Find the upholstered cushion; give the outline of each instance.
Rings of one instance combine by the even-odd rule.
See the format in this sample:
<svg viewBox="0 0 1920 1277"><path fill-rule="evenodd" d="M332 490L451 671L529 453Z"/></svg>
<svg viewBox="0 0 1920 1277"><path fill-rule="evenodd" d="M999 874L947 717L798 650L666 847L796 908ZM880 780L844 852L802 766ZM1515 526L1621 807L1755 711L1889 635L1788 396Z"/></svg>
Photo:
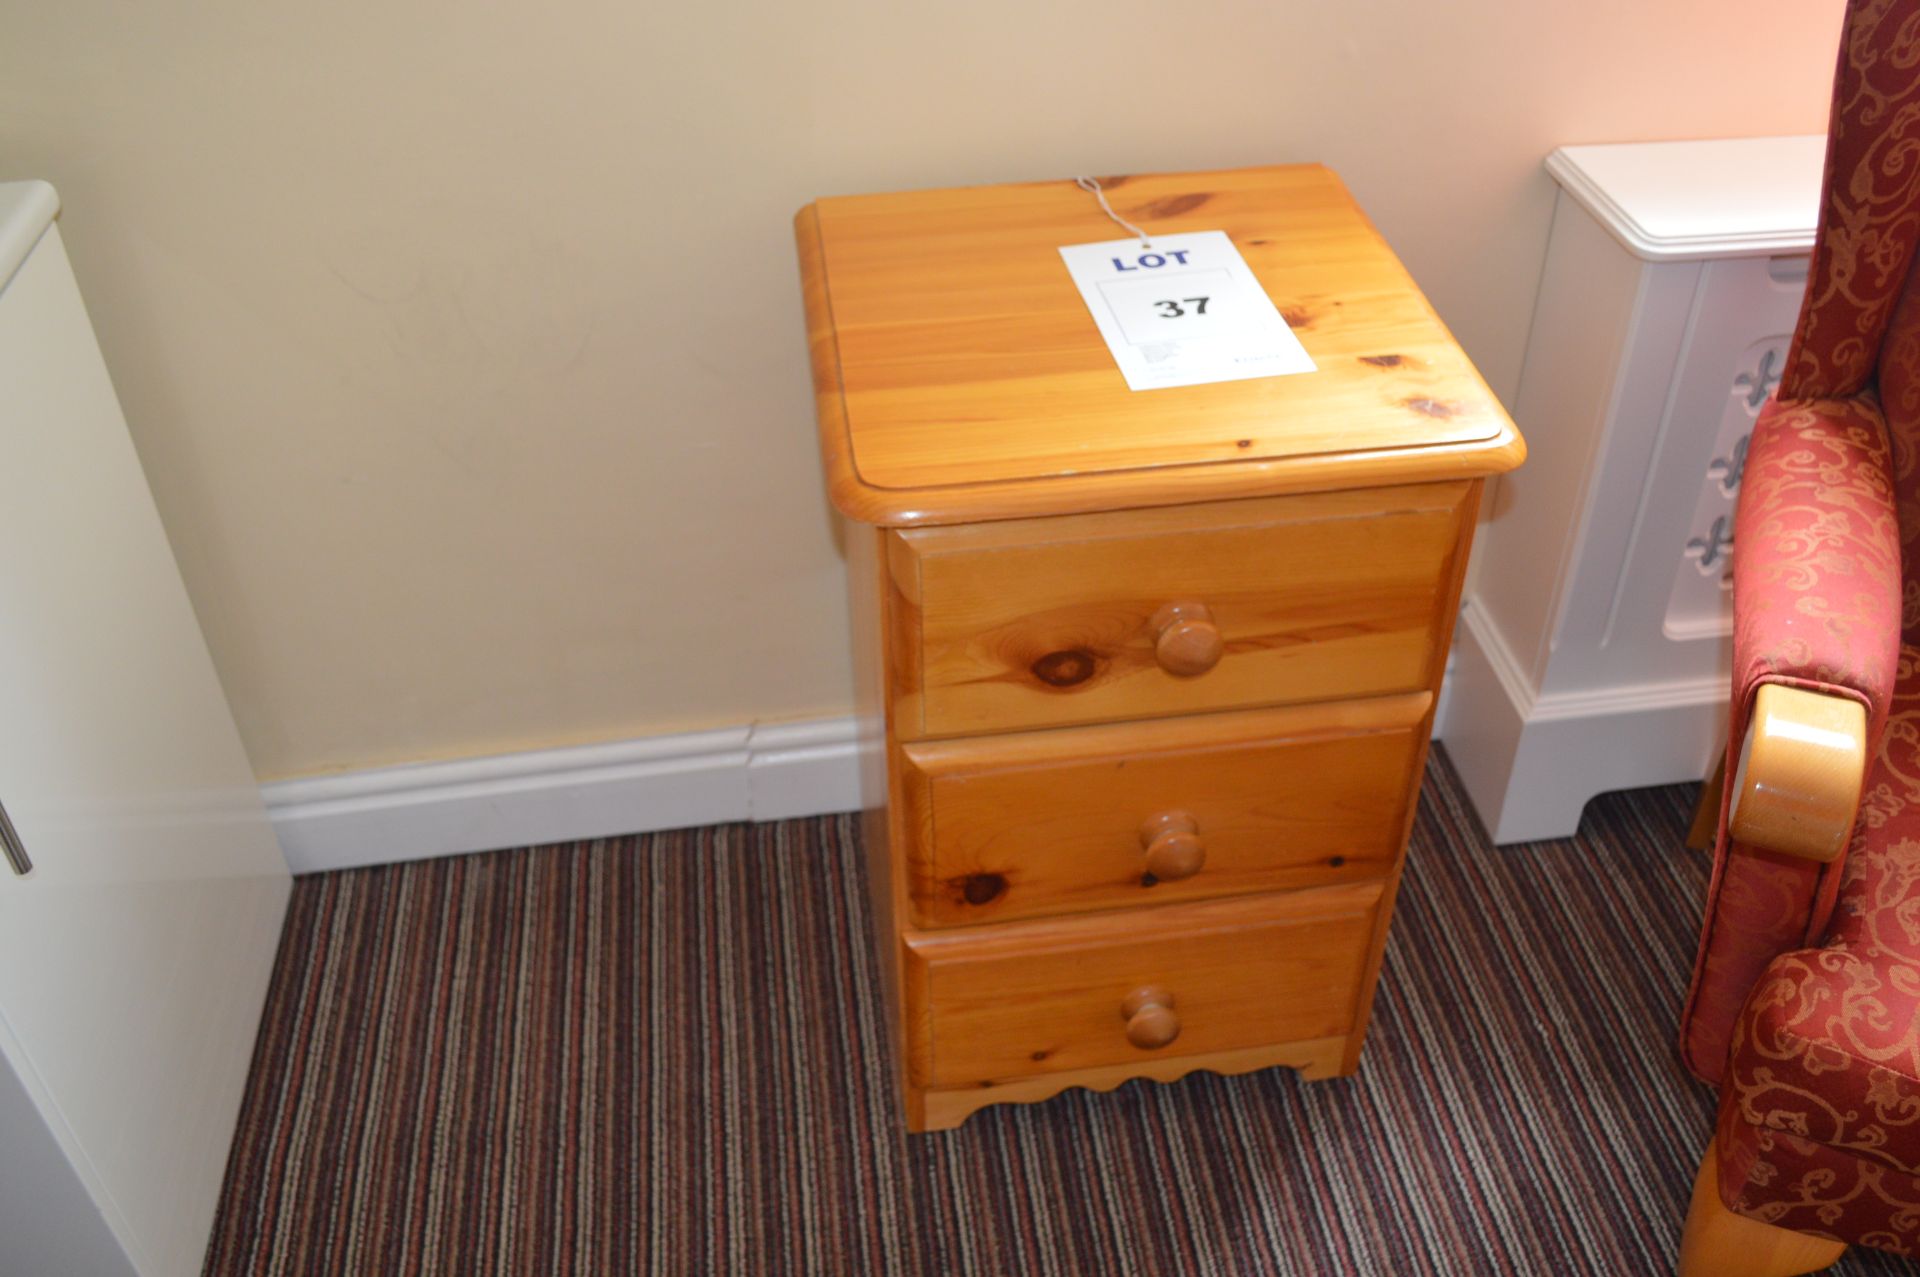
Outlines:
<svg viewBox="0 0 1920 1277"><path fill-rule="evenodd" d="M1781 1131L1750 1125L1737 1110L1723 1104L1716 1136L1722 1198L1731 1210L1786 1228L1909 1255L1920 1253L1920 1177Z"/></svg>
<svg viewBox="0 0 1920 1277"><path fill-rule="evenodd" d="M1771 965L1738 1022L1724 1089L1748 1124L1787 1133L1910 1173L1920 1173L1920 1038L1915 1013L1920 1010L1920 960L1876 946L1832 947L1785 954ZM1893 848L1876 848L1855 861L1880 860L1876 896L1910 890L1920 866L1920 843L1904 840ZM1875 930L1911 928L1917 920L1914 900L1884 906L1873 924Z"/></svg>
<svg viewBox="0 0 1920 1277"><path fill-rule="evenodd" d="M1857 699L1867 708L1870 737L1880 732L1894 690L1901 628L1901 544L1886 427L1870 394L1851 400L1769 404L1761 411L1749 447L1736 526L1734 682L1729 741L1738 749L1753 691L1762 683L1777 682ZM1734 1019L1769 960L1818 937L1825 922L1821 868L1806 861L1728 844L1723 836L1716 858L1695 977L1683 1025L1683 1053L1692 1071L1711 1082L1721 1075Z"/></svg>
<svg viewBox="0 0 1920 1277"><path fill-rule="evenodd" d="M1858 698L1867 708L1871 731L1885 715L1894 688L1901 624L1901 545L1887 428L1873 396L1843 400L1767 403L1751 435L1736 518L1734 696L1744 706L1760 682L1783 682Z"/></svg>

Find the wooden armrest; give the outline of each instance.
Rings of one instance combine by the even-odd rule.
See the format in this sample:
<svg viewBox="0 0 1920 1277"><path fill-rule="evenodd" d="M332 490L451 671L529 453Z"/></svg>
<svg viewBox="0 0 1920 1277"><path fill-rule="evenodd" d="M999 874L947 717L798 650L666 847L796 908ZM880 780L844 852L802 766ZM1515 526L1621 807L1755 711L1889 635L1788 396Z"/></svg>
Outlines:
<svg viewBox="0 0 1920 1277"><path fill-rule="evenodd" d="M1728 822L1734 839L1756 848L1828 863L1838 858L1846 846L1863 787L1866 762L1866 716L1863 706L1852 699L1776 684L1763 684L1758 690L1738 762Z"/></svg>

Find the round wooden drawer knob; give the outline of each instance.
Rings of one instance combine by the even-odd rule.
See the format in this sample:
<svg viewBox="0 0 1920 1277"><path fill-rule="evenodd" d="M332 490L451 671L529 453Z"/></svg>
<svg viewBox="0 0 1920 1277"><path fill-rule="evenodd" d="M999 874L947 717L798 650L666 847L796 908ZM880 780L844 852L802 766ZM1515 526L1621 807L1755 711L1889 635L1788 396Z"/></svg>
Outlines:
<svg viewBox="0 0 1920 1277"><path fill-rule="evenodd" d="M1180 1031L1180 1021L1174 1009L1174 999L1170 993L1156 985L1135 989L1123 1002L1121 1012L1126 1022L1126 1036L1131 1044L1145 1051L1165 1047L1176 1039Z"/></svg>
<svg viewBox="0 0 1920 1277"><path fill-rule="evenodd" d="M1188 812L1175 810L1157 814L1146 821L1140 831L1140 840L1145 853L1146 870L1157 881L1175 881L1193 876L1205 866L1206 852L1195 820Z"/></svg>
<svg viewBox="0 0 1920 1277"><path fill-rule="evenodd" d="M1162 605L1151 618L1150 624L1155 634L1155 656L1160 667L1171 675L1190 677L1205 673L1217 665L1225 650L1224 640L1207 607L1198 602L1175 602Z"/></svg>

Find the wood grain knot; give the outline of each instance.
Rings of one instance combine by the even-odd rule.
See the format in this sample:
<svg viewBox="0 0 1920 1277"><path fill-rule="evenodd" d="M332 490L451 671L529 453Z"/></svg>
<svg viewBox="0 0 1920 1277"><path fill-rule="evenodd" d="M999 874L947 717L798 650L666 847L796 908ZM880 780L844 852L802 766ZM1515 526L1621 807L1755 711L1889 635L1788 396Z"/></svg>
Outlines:
<svg viewBox="0 0 1920 1277"><path fill-rule="evenodd" d="M1390 368L1400 366L1404 361L1404 357L1397 354L1386 354L1382 355L1360 356L1361 362L1380 368Z"/></svg>
<svg viewBox="0 0 1920 1277"><path fill-rule="evenodd" d="M1097 659L1092 653L1082 649L1066 649L1048 653L1032 663L1031 670L1035 677L1048 686L1062 688L1077 686L1093 677L1097 670Z"/></svg>
<svg viewBox="0 0 1920 1277"><path fill-rule="evenodd" d="M1139 216L1146 219L1170 218L1197 209L1209 201L1210 197L1207 193L1189 193L1164 198L1148 203L1139 210Z"/></svg>
<svg viewBox="0 0 1920 1277"><path fill-rule="evenodd" d="M1004 876L996 873L977 873L959 879L957 885L962 898L970 905L981 906L992 902L1005 894L1008 885Z"/></svg>
<svg viewBox="0 0 1920 1277"><path fill-rule="evenodd" d="M1445 419L1455 415L1457 408L1452 404L1427 398L1414 397L1402 401L1404 406L1414 411L1430 417Z"/></svg>
<svg viewBox="0 0 1920 1277"><path fill-rule="evenodd" d="M1293 329L1300 329L1311 328L1315 318L1315 314L1304 306L1285 306L1280 309L1281 315L1286 324Z"/></svg>

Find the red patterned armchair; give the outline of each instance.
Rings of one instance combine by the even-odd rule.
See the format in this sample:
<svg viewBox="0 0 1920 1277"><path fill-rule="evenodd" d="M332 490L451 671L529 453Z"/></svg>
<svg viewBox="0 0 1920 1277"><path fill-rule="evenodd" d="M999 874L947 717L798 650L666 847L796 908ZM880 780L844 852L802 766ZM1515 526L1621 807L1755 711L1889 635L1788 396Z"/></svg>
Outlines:
<svg viewBox="0 0 1920 1277"><path fill-rule="evenodd" d="M1680 1035L1687 1067L1721 1089L1716 1132L1701 1164L1682 1247L1683 1277L1785 1277L1826 1267L1851 1243L1920 1255L1920 556L1902 555L1920 536L1920 280L1913 269L1920 235L1920 0L1849 0L1837 74L1819 229L1805 300L1777 398L1762 410L1751 439L1736 524L1734 678L1727 788L1700 949Z"/></svg>

